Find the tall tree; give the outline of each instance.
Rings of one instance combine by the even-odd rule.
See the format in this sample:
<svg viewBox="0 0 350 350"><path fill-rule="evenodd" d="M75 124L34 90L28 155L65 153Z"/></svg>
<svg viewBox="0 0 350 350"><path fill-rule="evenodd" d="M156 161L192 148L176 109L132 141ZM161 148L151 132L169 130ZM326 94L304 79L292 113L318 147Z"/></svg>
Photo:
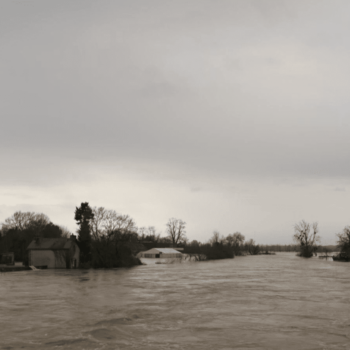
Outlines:
<svg viewBox="0 0 350 350"><path fill-rule="evenodd" d="M80 208L76 207L75 214L75 219L79 228L77 232L78 234L78 240L80 248L80 259L81 263L89 263L91 260L91 230L90 223L94 216L93 212L88 202L84 202L86 203L81 203Z"/></svg>
<svg viewBox="0 0 350 350"><path fill-rule="evenodd" d="M186 222L185 222L180 219L171 218L166 225L167 227L167 233L168 237L171 241L174 247L176 247L178 243L186 242L187 241L186 232Z"/></svg>
<svg viewBox="0 0 350 350"><path fill-rule="evenodd" d="M311 230L311 225L303 220L295 225L294 228L295 232L294 236L294 240L300 245L300 256L309 258L316 254L317 248L316 244L320 241L320 237L318 235L319 230L318 229L318 225L316 221L312 225L312 233Z"/></svg>

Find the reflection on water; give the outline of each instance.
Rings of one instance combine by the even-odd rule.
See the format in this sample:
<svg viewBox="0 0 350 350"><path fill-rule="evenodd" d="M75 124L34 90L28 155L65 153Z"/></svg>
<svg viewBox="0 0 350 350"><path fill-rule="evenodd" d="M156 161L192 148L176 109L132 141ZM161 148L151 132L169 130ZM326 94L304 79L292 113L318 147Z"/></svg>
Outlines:
<svg viewBox="0 0 350 350"><path fill-rule="evenodd" d="M230 260L164 265L155 264L127 269L75 271L59 270L26 271L0 274L0 349L7 349L256 349L350 349L350 264L316 259L304 259L296 257L293 253L281 253L274 256L262 256L240 257Z"/></svg>

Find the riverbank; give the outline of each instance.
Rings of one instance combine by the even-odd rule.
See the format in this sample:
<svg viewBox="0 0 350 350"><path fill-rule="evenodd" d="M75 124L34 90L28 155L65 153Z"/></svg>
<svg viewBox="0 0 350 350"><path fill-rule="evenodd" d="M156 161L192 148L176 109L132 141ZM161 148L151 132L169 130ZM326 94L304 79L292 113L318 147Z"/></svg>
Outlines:
<svg viewBox="0 0 350 350"><path fill-rule="evenodd" d="M333 260L335 261L350 262L350 255L345 253L340 253L340 254L333 256Z"/></svg>

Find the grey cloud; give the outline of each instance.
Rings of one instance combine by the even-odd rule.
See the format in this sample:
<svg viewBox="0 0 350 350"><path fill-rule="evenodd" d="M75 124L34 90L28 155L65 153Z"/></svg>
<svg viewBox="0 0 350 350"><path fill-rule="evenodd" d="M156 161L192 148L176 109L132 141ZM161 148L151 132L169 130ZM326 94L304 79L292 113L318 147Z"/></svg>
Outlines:
<svg viewBox="0 0 350 350"><path fill-rule="evenodd" d="M349 87L341 64L349 59L349 46L343 39L348 28L341 7L325 2L320 7L318 2L247 1L142 2L138 1L124 2L101 1L98 6L92 1L61 2L50 5L43 1L33 1L30 6L24 2L2 3L1 32L4 53L0 65L1 114L4 121L0 133L0 143L3 150L14 155L28 152L37 160L54 154L57 162L65 162L65 157L116 162L122 157L138 160L145 159L161 162L165 159L184 167L191 165L208 172L263 176L348 176L350 172L348 131L349 127L346 121L339 128L338 117L340 109L345 120L349 110L345 92ZM341 16L336 25L332 25L335 14Z"/></svg>
<svg viewBox="0 0 350 350"><path fill-rule="evenodd" d="M339 192L345 192L346 190L346 188L342 187L336 187L334 190L334 191Z"/></svg>

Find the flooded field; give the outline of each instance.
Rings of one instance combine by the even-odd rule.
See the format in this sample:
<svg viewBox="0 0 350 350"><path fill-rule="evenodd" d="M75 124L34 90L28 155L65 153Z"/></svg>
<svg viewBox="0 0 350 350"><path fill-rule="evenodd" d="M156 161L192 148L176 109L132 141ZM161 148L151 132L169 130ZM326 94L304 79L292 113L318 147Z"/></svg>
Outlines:
<svg viewBox="0 0 350 350"><path fill-rule="evenodd" d="M350 264L323 260L316 258L306 260L297 257L292 253L281 253L274 256L261 256L239 257L232 260L174 264L155 264L128 269L102 270L56 270L26 271L0 274L0 349L217 349L280 349L350 349Z"/></svg>

